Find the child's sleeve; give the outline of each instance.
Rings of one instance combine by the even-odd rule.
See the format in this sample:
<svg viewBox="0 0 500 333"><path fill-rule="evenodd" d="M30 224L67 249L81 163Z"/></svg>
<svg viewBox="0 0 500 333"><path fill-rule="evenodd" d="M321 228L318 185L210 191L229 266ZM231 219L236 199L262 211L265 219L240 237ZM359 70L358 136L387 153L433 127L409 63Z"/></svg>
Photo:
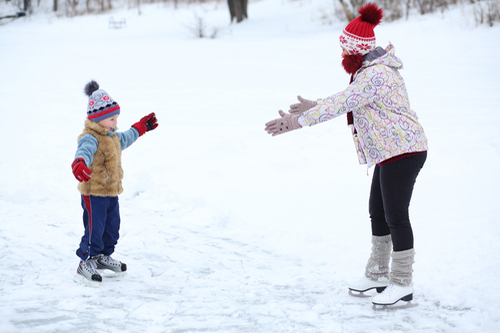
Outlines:
<svg viewBox="0 0 500 333"><path fill-rule="evenodd" d="M116 132L119 137L121 145L121 150L124 150L130 146L138 139L139 135L139 132L134 128L132 126L129 130L122 132Z"/></svg>
<svg viewBox="0 0 500 333"><path fill-rule="evenodd" d="M98 143L97 139L91 134L87 134L81 138L78 142L78 147L75 155L75 159L80 158L84 159L88 168L92 164L95 152L97 151Z"/></svg>

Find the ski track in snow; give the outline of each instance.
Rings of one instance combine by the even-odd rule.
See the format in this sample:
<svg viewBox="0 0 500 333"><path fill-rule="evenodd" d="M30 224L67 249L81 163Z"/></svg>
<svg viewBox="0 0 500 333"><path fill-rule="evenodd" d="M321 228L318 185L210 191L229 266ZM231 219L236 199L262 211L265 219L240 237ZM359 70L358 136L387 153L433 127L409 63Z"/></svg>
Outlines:
<svg viewBox="0 0 500 333"><path fill-rule="evenodd" d="M250 21L228 26L228 11L223 3L185 6L175 10L169 5L143 5L141 17L133 10L115 10L114 17L127 17L127 29L107 30L108 15L61 18L41 14L0 26L1 117L2 121L0 157L0 332L421 332L499 332L500 223L496 209L500 192L497 169L500 163L499 112L500 69L494 57L476 58L480 55L500 53L500 28L473 27L458 8L445 15L437 14L378 26L376 33L380 46L392 41L405 64L404 75L412 102L429 137L430 155L416 186L411 212L416 242L414 309L372 311L370 299L348 296L347 284L362 274L370 248L366 206L370 180L364 167L358 166L344 118L272 139L263 132L264 123L277 115L277 110L293 103L297 93L307 98L324 97L344 88L349 78L341 70L337 36L344 22L322 25L323 12L332 13L330 0L297 1L265 0L250 3ZM121 235L114 257L128 264L127 276L105 279L98 289L75 283L78 259L74 254L83 230L79 197L70 167L84 118L83 85L93 77L122 105L119 126L123 130L152 110L157 113L160 126L123 152L125 192L120 196L122 222ZM188 28L196 14L220 31L216 40L194 40Z"/></svg>

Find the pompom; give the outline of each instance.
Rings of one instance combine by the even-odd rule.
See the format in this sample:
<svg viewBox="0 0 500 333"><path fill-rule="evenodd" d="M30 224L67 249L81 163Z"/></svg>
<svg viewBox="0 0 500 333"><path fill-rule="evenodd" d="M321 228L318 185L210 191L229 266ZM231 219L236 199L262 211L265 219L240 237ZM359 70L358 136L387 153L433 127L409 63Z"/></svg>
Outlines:
<svg viewBox="0 0 500 333"><path fill-rule="evenodd" d="M99 89L99 85L96 81L92 80L88 83L87 83L84 89L85 94L90 97L94 91L98 90Z"/></svg>
<svg viewBox="0 0 500 333"><path fill-rule="evenodd" d="M375 26L379 24L381 22L383 15L383 9L378 7L377 5L370 3L369 3L359 9L359 14L361 15L360 19L365 22L369 23Z"/></svg>
<svg viewBox="0 0 500 333"><path fill-rule="evenodd" d="M347 55L343 55L342 65L346 72L351 75L355 74L359 68L361 68L364 58L361 54L357 53L359 54Z"/></svg>

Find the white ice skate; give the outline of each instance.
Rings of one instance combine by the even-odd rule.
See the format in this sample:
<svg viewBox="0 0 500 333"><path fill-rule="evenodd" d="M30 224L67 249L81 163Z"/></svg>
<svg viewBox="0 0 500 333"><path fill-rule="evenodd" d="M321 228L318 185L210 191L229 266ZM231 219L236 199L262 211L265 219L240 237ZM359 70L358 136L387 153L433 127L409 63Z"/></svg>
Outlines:
<svg viewBox="0 0 500 333"><path fill-rule="evenodd" d="M376 281L370 279L365 277L355 282L350 284L349 289L349 294L353 296L360 297L371 297L371 295L367 295L365 292L376 289L377 293L381 293L388 285L388 278L380 278Z"/></svg>
<svg viewBox="0 0 500 333"><path fill-rule="evenodd" d="M96 262L96 257L86 259L85 261L81 260L78 267L76 281L81 283L87 285L94 287L99 287L102 281L101 275L97 272L96 267L97 267Z"/></svg>
<svg viewBox="0 0 500 333"><path fill-rule="evenodd" d="M98 271L105 277L116 277L125 275L127 270L127 266L126 264L114 259L110 256L101 255L96 258L96 263Z"/></svg>
<svg viewBox="0 0 500 333"><path fill-rule="evenodd" d="M413 286L401 286L393 284L389 284L385 290L379 294L373 297L372 301L374 310L378 310L398 308L404 308L416 306L418 304L410 302L413 300Z"/></svg>

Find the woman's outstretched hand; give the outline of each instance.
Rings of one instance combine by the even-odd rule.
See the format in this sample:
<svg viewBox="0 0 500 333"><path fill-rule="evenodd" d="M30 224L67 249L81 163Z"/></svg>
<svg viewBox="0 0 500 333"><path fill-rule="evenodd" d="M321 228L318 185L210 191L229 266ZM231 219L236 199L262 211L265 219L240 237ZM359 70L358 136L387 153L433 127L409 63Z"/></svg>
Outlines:
<svg viewBox="0 0 500 333"><path fill-rule="evenodd" d="M310 100L302 98L300 95L296 97L299 101L299 103L294 104L290 105L290 108L289 113L293 115L299 115L308 110L314 107L319 103L315 101Z"/></svg>
<svg viewBox="0 0 500 333"><path fill-rule="evenodd" d="M280 118L275 119L266 123L265 128L268 134L274 136L288 132L294 130L302 128L298 121L298 115L294 115L288 114L279 109Z"/></svg>

